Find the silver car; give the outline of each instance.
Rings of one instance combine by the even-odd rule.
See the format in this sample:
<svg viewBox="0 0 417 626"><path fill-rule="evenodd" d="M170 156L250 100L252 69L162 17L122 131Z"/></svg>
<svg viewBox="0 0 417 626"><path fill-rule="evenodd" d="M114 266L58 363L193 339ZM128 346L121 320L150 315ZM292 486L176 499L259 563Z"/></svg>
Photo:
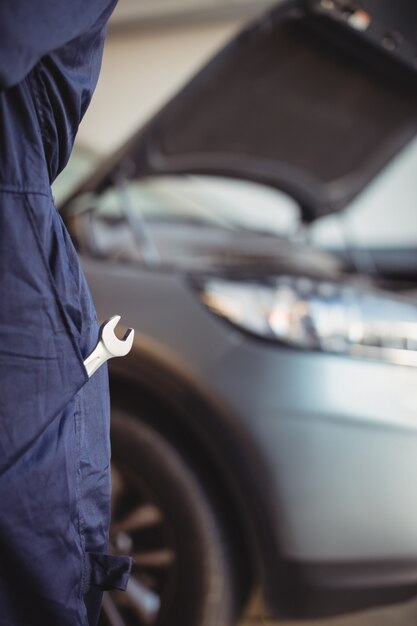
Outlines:
<svg viewBox="0 0 417 626"><path fill-rule="evenodd" d="M415 199L417 92L414 42L409 35L416 8L398 17L382 3L323 2L284 2L238 36L167 105L65 203L61 210L79 251L101 318L117 313L137 331L132 355L111 364L114 443L112 550L136 557L133 576L126 593L106 597L102 622L109 625L232 626L254 586L259 586L271 615L310 619L403 600L415 595L417 578L417 315L415 290L417 274Z"/></svg>

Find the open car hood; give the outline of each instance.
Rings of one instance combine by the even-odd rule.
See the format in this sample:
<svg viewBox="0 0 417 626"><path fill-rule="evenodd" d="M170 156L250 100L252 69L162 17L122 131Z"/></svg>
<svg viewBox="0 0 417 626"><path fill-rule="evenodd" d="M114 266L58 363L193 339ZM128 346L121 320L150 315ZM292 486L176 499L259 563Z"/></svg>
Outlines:
<svg viewBox="0 0 417 626"><path fill-rule="evenodd" d="M343 0L300 1L290 0L280 4L237 36L134 137L103 165L84 190L101 189L115 179L122 163L129 164L129 177L176 173L213 174L247 179L268 184L290 194L301 206L305 219L311 219L344 208L372 179L381 169L417 133L417 39L414 33L417 22L417 3L404 0L399 4L388 0L364 0L360 3Z"/></svg>

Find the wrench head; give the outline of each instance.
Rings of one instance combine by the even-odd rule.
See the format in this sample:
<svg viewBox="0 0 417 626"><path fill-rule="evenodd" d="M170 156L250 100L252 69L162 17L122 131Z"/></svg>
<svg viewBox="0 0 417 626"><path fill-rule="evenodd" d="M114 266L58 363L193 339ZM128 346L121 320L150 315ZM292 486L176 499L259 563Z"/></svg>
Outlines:
<svg viewBox="0 0 417 626"><path fill-rule="evenodd" d="M134 338L134 331L131 327L127 330L122 339L118 338L115 333L115 329L122 316L118 315L115 315L101 325L100 336L102 341L107 351L114 357L121 357L127 355L130 351L132 347Z"/></svg>

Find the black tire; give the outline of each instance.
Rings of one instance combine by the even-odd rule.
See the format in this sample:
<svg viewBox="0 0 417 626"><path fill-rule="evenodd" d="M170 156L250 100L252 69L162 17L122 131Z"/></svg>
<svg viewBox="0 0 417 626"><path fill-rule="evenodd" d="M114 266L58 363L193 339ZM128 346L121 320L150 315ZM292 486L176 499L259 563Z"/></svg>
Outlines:
<svg viewBox="0 0 417 626"><path fill-rule="evenodd" d="M113 592L106 594L100 626L140 626L150 624L157 626L231 626L235 623L236 599L231 561L218 518L196 475L174 447L163 435L135 417L116 410L112 416L113 490L111 543L113 552L136 554L137 558L127 592ZM161 609L156 610L159 599Z"/></svg>

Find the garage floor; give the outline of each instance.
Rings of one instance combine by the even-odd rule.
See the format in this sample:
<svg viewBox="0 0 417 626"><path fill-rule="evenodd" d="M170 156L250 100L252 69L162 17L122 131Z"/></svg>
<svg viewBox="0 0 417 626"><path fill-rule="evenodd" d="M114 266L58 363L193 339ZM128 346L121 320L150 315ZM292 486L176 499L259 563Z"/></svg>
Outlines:
<svg viewBox="0 0 417 626"><path fill-rule="evenodd" d="M248 611L247 617L243 620L239 626L417 626L417 600L401 605L384 609L380 609L337 619L303 622L279 622L258 617L259 613L255 607Z"/></svg>

